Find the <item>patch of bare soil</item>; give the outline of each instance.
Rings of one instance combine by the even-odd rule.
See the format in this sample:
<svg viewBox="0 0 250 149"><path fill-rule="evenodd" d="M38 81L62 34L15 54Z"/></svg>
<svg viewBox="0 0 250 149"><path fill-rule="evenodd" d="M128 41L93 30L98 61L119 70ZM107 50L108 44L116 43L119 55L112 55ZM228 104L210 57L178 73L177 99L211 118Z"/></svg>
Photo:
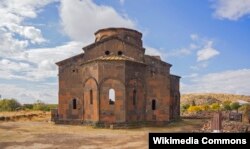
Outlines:
<svg viewBox="0 0 250 149"><path fill-rule="evenodd" d="M167 126L163 127L147 127L135 129L107 129L93 128L89 126L56 125L45 121L30 121L0 122L0 148L9 149L43 149L58 148L62 149L66 148L93 149L100 149L104 148L115 149L145 148L148 148L148 132L191 132L196 129L200 129L203 124L203 120L181 120L183 121L172 123Z"/></svg>

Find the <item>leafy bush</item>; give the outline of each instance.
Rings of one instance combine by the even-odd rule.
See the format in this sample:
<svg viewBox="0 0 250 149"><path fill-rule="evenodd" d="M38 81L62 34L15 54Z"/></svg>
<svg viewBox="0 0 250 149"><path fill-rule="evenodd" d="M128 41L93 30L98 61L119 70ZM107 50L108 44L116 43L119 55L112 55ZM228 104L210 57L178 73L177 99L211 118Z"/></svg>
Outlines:
<svg viewBox="0 0 250 149"><path fill-rule="evenodd" d="M192 113L202 111L202 110L201 106L191 106L188 108L188 112Z"/></svg>
<svg viewBox="0 0 250 149"><path fill-rule="evenodd" d="M24 110L32 110L33 108L33 104L23 104L23 106L22 106Z"/></svg>
<svg viewBox="0 0 250 149"><path fill-rule="evenodd" d="M211 110L214 110L215 111L220 109L220 104L216 103L214 103L210 105Z"/></svg>
<svg viewBox="0 0 250 149"><path fill-rule="evenodd" d="M238 113L238 109L240 108L240 106L239 102L234 102L230 104L231 109L233 110L237 110Z"/></svg>
<svg viewBox="0 0 250 149"><path fill-rule="evenodd" d="M185 110L186 110L191 106L188 104L181 104L181 108Z"/></svg>
<svg viewBox="0 0 250 149"><path fill-rule="evenodd" d="M222 105L224 110L229 111L231 110L231 105L230 107L231 101L227 100L228 101L224 101Z"/></svg>
<svg viewBox="0 0 250 149"><path fill-rule="evenodd" d="M39 100L37 100L36 103L33 104L33 110L38 110L45 111L49 111L50 109L49 110L47 106L46 105L46 104Z"/></svg>
<svg viewBox="0 0 250 149"><path fill-rule="evenodd" d="M181 110L182 114L183 113L187 111L187 109L191 106L188 104L181 104L181 108L180 106Z"/></svg>
<svg viewBox="0 0 250 149"><path fill-rule="evenodd" d="M210 109L209 105L205 104L207 105L202 105L199 107L203 110L201 111L206 111L210 110Z"/></svg>
<svg viewBox="0 0 250 149"><path fill-rule="evenodd" d="M249 104L246 104L242 105L239 109L239 111L242 111L244 113L250 111L250 105Z"/></svg>
<svg viewBox="0 0 250 149"><path fill-rule="evenodd" d="M57 108L57 104L46 104L43 102L39 100L37 100L36 103L33 104L33 110L49 111L51 110L49 109L52 109Z"/></svg>
<svg viewBox="0 0 250 149"><path fill-rule="evenodd" d="M0 111L12 111L17 110L21 108L21 104L17 101L14 99L3 99L1 100L0 101Z"/></svg>

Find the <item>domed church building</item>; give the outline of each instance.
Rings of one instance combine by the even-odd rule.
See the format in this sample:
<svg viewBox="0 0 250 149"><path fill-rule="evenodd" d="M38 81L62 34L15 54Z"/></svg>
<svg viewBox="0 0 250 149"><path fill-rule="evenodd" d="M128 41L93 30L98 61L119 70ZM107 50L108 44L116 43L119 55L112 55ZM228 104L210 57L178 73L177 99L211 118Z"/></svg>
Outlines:
<svg viewBox="0 0 250 149"><path fill-rule="evenodd" d="M161 60L160 56L151 56L145 54L145 49L142 42L142 33L135 30L124 28L107 28L98 30L95 34L95 42L83 48L84 52L56 63L59 68L59 72L58 76L59 82L59 101L58 110L53 112L56 113L55 122L58 123L81 124L94 124L113 125L148 123L158 125L167 123L180 117L180 98L179 83L180 77L175 75L170 74L170 69L172 65Z"/></svg>

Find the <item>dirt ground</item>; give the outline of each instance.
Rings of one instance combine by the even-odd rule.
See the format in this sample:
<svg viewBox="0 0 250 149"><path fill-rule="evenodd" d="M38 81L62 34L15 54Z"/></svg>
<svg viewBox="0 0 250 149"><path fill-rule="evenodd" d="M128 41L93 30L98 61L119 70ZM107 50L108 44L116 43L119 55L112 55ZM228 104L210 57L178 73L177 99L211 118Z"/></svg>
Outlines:
<svg viewBox="0 0 250 149"><path fill-rule="evenodd" d="M83 126L61 125L56 125L50 122L39 120L41 121L30 121L0 122L0 149L51 149L49 148L56 149L66 149L70 148L75 149L101 149L105 148L114 149L123 149L138 148L142 149L144 148L148 148L148 132L189 132L196 129L200 128L203 123L203 120L184 120L170 124L164 127L149 127L133 129L117 129L113 130L111 129L107 129L93 128L89 126Z"/></svg>

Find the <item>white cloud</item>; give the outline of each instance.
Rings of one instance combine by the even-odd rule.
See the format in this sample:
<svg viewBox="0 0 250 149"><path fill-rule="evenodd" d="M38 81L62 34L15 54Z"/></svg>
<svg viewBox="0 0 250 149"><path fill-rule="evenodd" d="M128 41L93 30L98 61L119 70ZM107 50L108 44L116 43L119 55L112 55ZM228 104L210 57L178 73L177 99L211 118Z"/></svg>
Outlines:
<svg viewBox="0 0 250 149"><path fill-rule="evenodd" d="M15 39L12 34L13 33L1 31L1 26L0 28L0 55L3 56L17 55L21 52L25 50L28 45L28 41L27 40L23 40Z"/></svg>
<svg viewBox="0 0 250 149"><path fill-rule="evenodd" d="M41 30L36 28L32 26L24 26L13 24L8 24L6 27L8 28L10 32L19 34L20 35L27 39L29 39L33 44L37 43L41 43L46 41L43 37L41 33Z"/></svg>
<svg viewBox="0 0 250 149"><path fill-rule="evenodd" d="M51 77L55 78L57 73L57 68L55 64L55 62L60 61L62 60L81 53L83 52L81 48L82 47L82 43L76 42L70 42L64 45L51 48L30 49L19 54L14 56L8 57L10 59L4 59L0 60L0 73L4 74L6 75L1 75L0 78L9 79L18 79L32 81L42 81L46 79Z"/></svg>
<svg viewBox="0 0 250 149"><path fill-rule="evenodd" d="M215 4L215 16L221 19L237 20L242 17L250 14L250 0L216 0L216 1L214 0Z"/></svg>
<svg viewBox="0 0 250 149"><path fill-rule="evenodd" d="M204 61L202 62L195 64L197 65L191 66L189 67L193 70L198 70L208 67L208 63L209 65L208 61Z"/></svg>
<svg viewBox="0 0 250 149"><path fill-rule="evenodd" d="M163 58L167 57L166 56L166 55L162 50L154 48L151 47L146 45L145 48L146 49L145 54L153 56L161 56Z"/></svg>
<svg viewBox="0 0 250 149"><path fill-rule="evenodd" d="M25 57L21 56L22 57L14 57L17 59L21 60L25 60L25 59L29 61L37 64L45 60L47 60L55 62L71 57L71 56L79 54L83 52L83 51L81 48L86 44L78 42L72 42L74 41L70 42L69 42L63 45L50 48L45 48L31 49L27 51L24 52Z"/></svg>
<svg viewBox="0 0 250 149"><path fill-rule="evenodd" d="M37 13L46 5L56 0L41 0L37 1L31 0L22 0L24 1L16 0L1 0L0 3L0 52L1 56L8 56L13 54L16 55L23 51L28 47L29 43L35 44L39 44L46 41L43 37L41 33L41 30L33 26L28 26L23 24L24 20L29 18L33 18L37 17ZM16 36L18 35L19 37Z"/></svg>
<svg viewBox="0 0 250 149"><path fill-rule="evenodd" d="M35 18L37 15L37 11L44 6L56 0L41 0L37 1L31 0L21 0L23 1L17 0L1 0L0 7L1 8L6 8L8 13L14 14L18 16L30 18Z"/></svg>
<svg viewBox="0 0 250 149"><path fill-rule="evenodd" d="M56 103L57 99L57 85L51 85L47 84L41 85L30 84L27 86L21 85L23 86L11 84L1 84L0 82L0 87L1 89L0 94L2 98L14 98L18 100L19 102L24 103L33 103L37 100L42 100L43 102L50 103Z"/></svg>
<svg viewBox="0 0 250 149"><path fill-rule="evenodd" d="M191 44L189 47L179 49L171 51L172 52L167 53L168 58L169 57L173 57L171 56L175 57L178 56L176 57L183 56L187 56L191 54L196 48L195 49L191 48Z"/></svg>
<svg viewBox="0 0 250 149"><path fill-rule="evenodd" d="M182 78L194 78L198 76L200 74L196 73L192 73L192 74L182 76Z"/></svg>
<svg viewBox="0 0 250 149"><path fill-rule="evenodd" d="M79 41L89 42L93 42L94 40L93 36L94 37L93 33L97 31L97 30L101 28L112 27L122 27L135 28L135 23L124 15L125 16L123 16L116 12L113 8L108 6L100 5L95 4L92 0L86 0L82 1L78 0L71 1L73 0L61 0L60 13L61 20L63 28L66 34L74 40Z"/></svg>
<svg viewBox="0 0 250 149"><path fill-rule="evenodd" d="M191 83L186 84L182 83L181 84L181 92L184 93L224 93L243 94L250 95L250 69L241 69L237 70L231 70L215 73L211 73L206 75L200 76L195 77L191 79Z"/></svg>
<svg viewBox="0 0 250 149"><path fill-rule="evenodd" d="M220 54L220 53L217 49L213 48L213 41L207 41L207 43L201 50L197 51L197 60L198 62L203 61L209 60L210 59Z"/></svg>
<svg viewBox="0 0 250 149"><path fill-rule="evenodd" d="M173 57L186 56L190 55L196 51L200 50L199 51L203 50L207 47L212 46L212 44L210 44L214 41L206 39L203 37L201 37L197 34L190 34L191 43L187 46L182 48L176 49L169 52L167 54L168 57ZM207 52L207 51L208 50L204 51Z"/></svg>
<svg viewBox="0 0 250 149"><path fill-rule="evenodd" d="M41 43L47 41L42 37L41 30L36 28L32 26L27 26L23 28L23 33L20 34L27 38L31 40L31 43Z"/></svg>

